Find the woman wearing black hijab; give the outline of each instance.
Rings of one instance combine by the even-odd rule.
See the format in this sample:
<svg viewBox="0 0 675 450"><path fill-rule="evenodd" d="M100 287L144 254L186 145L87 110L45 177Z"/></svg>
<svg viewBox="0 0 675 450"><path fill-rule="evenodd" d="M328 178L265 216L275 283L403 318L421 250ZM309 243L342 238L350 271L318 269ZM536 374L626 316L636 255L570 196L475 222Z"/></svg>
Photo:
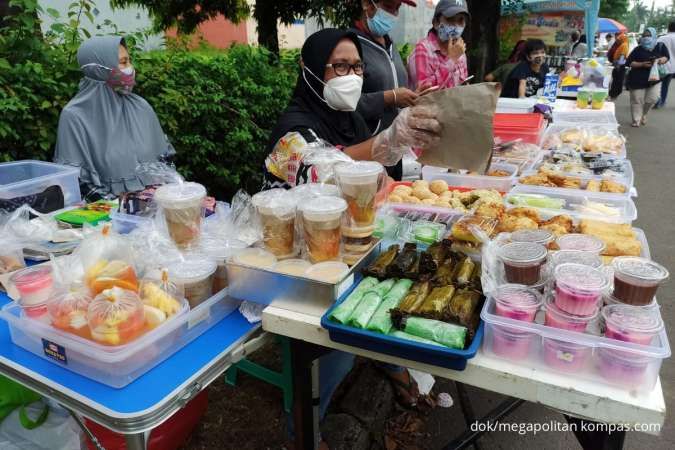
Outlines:
<svg viewBox="0 0 675 450"><path fill-rule="evenodd" d="M362 116L355 111L361 94L364 66L361 47L357 36L352 32L335 29L324 29L313 34L306 40L301 52L302 57L300 75L291 101L272 133L268 149L272 154L265 162L265 188L276 187L290 187L284 167L280 167L278 150L284 139L289 137L289 133L297 133L308 143L322 140L339 148L354 160L375 160L386 166L396 165L410 146L425 147L438 138L440 127L434 113L428 106L407 108L397 117L389 128L373 138ZM297 184L307 182L303 173L297 175Z"/></svg>

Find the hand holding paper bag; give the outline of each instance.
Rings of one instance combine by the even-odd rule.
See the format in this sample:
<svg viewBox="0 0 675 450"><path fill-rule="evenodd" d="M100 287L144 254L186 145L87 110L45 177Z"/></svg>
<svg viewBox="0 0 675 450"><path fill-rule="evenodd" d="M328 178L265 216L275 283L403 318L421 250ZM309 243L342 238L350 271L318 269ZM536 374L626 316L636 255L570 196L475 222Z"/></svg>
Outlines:
<svg viewBox="0 0 675 450"><path fill-rule="evenodd" d="M464 169L484 173L489 166L493 147L493 120L499 93L498 83L483 83L469 86L461 86L432 93L419 98L416 107L436 106L439 113L437 119L441 126L440 138L429 142L418 160L421 164L460 169Z"/></svg>
<svg viewBox="0 0 675 450"><path fill-rule="evenodd" d="M408 150L411 147L419 147L426 148L435 145L439 139L439 135L442 127L437 119L439 112L438 107L434 104L418 105L403 109L396 118L390 127L376 136L372 148L372 159L386 166L391 166L396 164Z"/></svg>

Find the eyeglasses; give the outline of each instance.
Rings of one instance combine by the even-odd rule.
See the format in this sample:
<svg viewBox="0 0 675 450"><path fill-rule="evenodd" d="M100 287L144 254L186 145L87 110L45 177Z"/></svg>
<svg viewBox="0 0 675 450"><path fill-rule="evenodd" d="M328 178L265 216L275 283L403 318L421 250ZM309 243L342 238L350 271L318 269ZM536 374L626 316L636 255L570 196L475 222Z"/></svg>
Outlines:
<svg viewBox="0 0 675 450"><path fill-rule="evenodd" d="M344 76L350 73L352 69L356 75L363 75L366 65L364 62L359 62L354 64L342 63L326 64L326 67L332 68L337 76Z"/></svg>

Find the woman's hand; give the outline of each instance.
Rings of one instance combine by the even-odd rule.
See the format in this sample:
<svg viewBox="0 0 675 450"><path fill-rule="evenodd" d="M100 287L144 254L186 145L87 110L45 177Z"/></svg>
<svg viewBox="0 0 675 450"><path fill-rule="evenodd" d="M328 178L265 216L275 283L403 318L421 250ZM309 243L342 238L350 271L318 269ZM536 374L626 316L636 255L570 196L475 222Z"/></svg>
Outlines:
<svg viewBox="0 0 675 450"><path fill-rule="evenodd" d="M662 57L657 60L657 61L659 65L667 64L668 58L664 57Z"/></svg>
<svg viewBox="0 0 675 450"><path fill-rule="evenodd" d="M646 68L651 68L653 65L654 61L647 61L642 63L641 62L641 67Z"/></svg>
<svg viewBox="0 0 675 450"><path fill-rule="evenodd" d="M461 37L457 39L449 39L447 46L447 54L449 58L455 61L461 57L466 52L466 47L465 43Z"/></svg>
<svg viewBox="0 0 675 450"><path fill-rule="evenodd" d="M413 106L415 102L419 96L419 94L407 88L402 87L392 90L394 99L393 105L397 107L402 108Z"/></svg>

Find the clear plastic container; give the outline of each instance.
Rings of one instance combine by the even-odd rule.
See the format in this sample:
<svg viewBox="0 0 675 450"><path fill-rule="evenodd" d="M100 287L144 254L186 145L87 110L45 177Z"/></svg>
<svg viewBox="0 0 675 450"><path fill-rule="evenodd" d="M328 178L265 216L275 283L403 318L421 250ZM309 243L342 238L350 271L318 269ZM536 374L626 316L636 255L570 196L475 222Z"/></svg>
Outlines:
<svg viewBox="0 0 675 450"><path fill-rule="evenodd" d="M625 303L638 306L649 304L655 296L659 286L669 277L669 273L667 269L661 265L647 258L633 257L618 257L613 260L612 264L614 271L614 297Z"/></svg>
<svg viewBox="0 0 675 450"><path fill-rule="evenodd" d="M43 265L20 270L11 276L10 281L16 288L20 297L18 301L27 316L36 318L44 316L47 312L47 302L53 291L53 279L51 266Z"/></svg>
<svg viewBox="0 0 675 450"><path fill-rule="evenodd" d="M588 218L616 223L632 223L637 217L637 209L632 199L625 196L611 197L612 194L606 194L575 190L526 185L519 184L505 197L507 208L525 206L538 210L542 216L549 218L555 215L563 214L568 215L576 219ZM562 208L550 208L537 206L542 199L553 199L561 204ZM603 209L602 204L610 209Z"/></svg>
<svg viewBox="0 0 675 450"><path fill-rule="evenodd" d="M599 309L596 305L594 312L586 316L581 316L570 314L557 307L552 299L548 298L545 303L545 325L556 328L579 332L585 332L590 324L597 322Z"/></svg>
<svg viewBox="0 0 675 450"><path fill-rule="evenodd" d="M236 263L262 269L271 269L277 262L277 258L271 252L258 248L249 248L242 251L233 256L233 259Z"/></svg>
<svg viewBox="0 0 675 450"><path fill-rule="evenodd" d="M29 160L0 163L0 198L9 199L37 194L52 186L56 185L60 187L64 197L64 206L70 206L82 202L79 183L80 168L46 162Z"/></svg>
<svg viewBox="0 0 675 450"><path fill-rule="evenodd" d="M303 226L306 249L311 262L315 263L339 259L342 235L341 228L343 215L347 208L347 203L343 198L329 197L319 197L305 203L301 208L303 217Z"/></svg>
<svg viewBox="0 0 675 450"><path fill-rule="evenodd" d="M541 295L535 290L519 284L505 284L497 287L493 295L496 303L496 314L500 316L528 322L534 321L535 316L542 303Z"/></svg>
<svg viewBox="0 0 675 450"><path fill-rule="evenodd" d="M606 277L602 271L584 265L568 263L559 265L553 270L553 277L555 281L554 298L554 302L557 307L567 313L579 316L589 316L595 313L605 290L608 286L608 282Z"/></svg>
<svg viewBox="0 0 675 450"><path fill-rule="evenodd" d="M664 328L664 323L662 319L658 308L642 308L629 305L622 305L618 304L604 307L602 313L604 321L604 333L607 338L643 345L650 345L652 341Z"/></svg>
<svg viewBox="0 0 675 450"><path fill-rule="evenodd" d="M120 234L128 234L140 226L152 223L153 218L136 215L127 214L122 212L112 211L110 215L113 231Z"/></svg>
<svg viewBox="0 0 675 450"><path fill-rule="evenodd" d="M479 175L456 173L449 173L447 169L433 166L424 166L422 170L422 179L428 181L443 180L451 187L464 187L478 189L494 189L500 192L509 192L516 183L518 171L518 166L513 164L503 163L492 163L489 170L501 170L509 173L509 175L503 177L484 175Z"/></svg>
<svg viewBox="0 0 675 450"><path fill-rule="evenodd" d="M598 269L603 266L603 262L600 256L596 253L577 250L560 250L550 254L549 261L549 266L553 269L559 265L567 263L572 263L586 265Z"/></svg>
<svg viewBox="0 0 675 450"><path fill-rule="evenodd" d="M531 243L517 243L512 243L506 244L499 249L499 258L502 262L504 266L504 273L507 282L528 285L533 285L539 282L541 278L542 266L544 265L547 255L547 249L543 245Z"/></svg>
<svg viewBox="0 0 675 450"><path fill-rule="evenodd" d="M305 201L322 196L329 196L340 197L340 191L337 185L321 183L307 183L305 184L297 185L289 191L296 197L298 204L302 204Z"/></svg>
<svg viewBox="0 0 675 450"><path fill-rule="evenodd" d="M381 164L374 161L357 161L349 163L343 163L335 166L335 177L343 197L347 202L347 209L348 227L355 228L371 227L374 223L376 210L376 197L383 185L385 176L385 170Z"/></svg>
<svg viewBox="0 0 675 450"><path fill-rule="evenodd" d="M556 240L556 244L560 250L574 250L593 253L596 254L601 254L605 248L605 243L599 238L589 235L577 233L572 233L560 236Z"/></svg>
<svg viewBox="0 0 675 450"><path fill-rule="evenodd" d="M187 301L182 300L180 311L158 328L152 330L128 344L115 347L106 346L57 329L46 323L26 318L22 316L20 307L13 302L8 303L0 311L0 316L8 323L12 342L39 357L86 377L115 388L121 388L127 385L181 349L190 342L198 337L236 309L240 302L227 297L227 291L225 289L190 311Z"/></svg>
<svg viewBox="0 0 675 450"><path fill-rule="evenodd" d="M566 194L571 195L578 199L582 199L585 197L594 198L601 202L614 200L629 199L635 195L631 185L624 180L616 180L610 177L597 176L593 175L569 175L569 178L579 179L579 188L551 186L545 186L521 183L521 178L537 175L537 171L533 170L531 171L525 171L520 177L516 179L515 189L519 191L522 189L534 194L545 194L549 193L556 194ZM602 183L603 180L608 180L621 185L624 187L624 192L602 192L586 189L590 182L598 183Z"/></svg>
<svg viewBox="0 0 675 450"><path fill-rule="evenodd" d="M544 229L525 229L523 230L519 230L511 233L510 239L512 242L529 243L534 243L546 246L554 240L554 236L552 232L548 230Z"/></svg>
<svg viewBox="0 0 675 450"><path fill-rule="evenodd" d="M293 276L301 277L305 276L305 272L312 266L310 262L302 259L289 259L278 262L274 265L272 269L277 272Z"/></svg>
<svg viewBox="0 0 675 450"><path fill-rule="evenodd" d="M671 351L665 330L661 330L649 345L641 345L616 340L590 333L583 333L546 326L538 319L533 324L496 315L494 298L488 297L480 314L485 324L485 333L482 346L485 353L525 367L529 370L542 370L571 375L576 379L582 379L609 385L639 393L649 392L653 389L659 374L663 359L670 357Z"/></svg>
<svg viewBox="0 0 675 450"><path fill-rule="evenodd" d="M220 239L204 236L200 243L202 253L214 260L217 264L217 269L213 278L213 293L217 292L227 287L228 283L226 264L227 259L245 250L248 246L245 242L235 239Z"/></svg>
<svg viewBox="0 0 675 450"><path fill-rule="evenodd" d="M153 199L159 206L165 219L169 235L179 248L188 248L197 244L201 234L201 227L203 216L203 202L207 193L206 189L202 184L191 182L164 185L158 188L155 192Z"/></svg>
<svg viewBox="0 0 675 450"><path fill-rule="evenodd" d="M192 309L213 295L214 276L218 266L214 260L206 258L190 258L181 261L177 261L167 264L168 273L171 281L184 290L185 296L189 303Z"/></svg>
<svg viewBox="0 0 675 450"><path fill-rule="evenodd" d="M555 172L568 177L590 177L595 180L610 179L618 182L628 187L634 187L634 170L631 161L627 159L613 158L621 162L623 169L623 173L615 172L608 172L604 174L598 174L586 173L582 174L571 172L567 172L560 170L554 170ZM532 165L528 173L538 172L540 168L546 164L547 162L546 158L542 157ZM544 154L549 152L541 152Z"/></svg>
<svg viewBox="0 0 675 450"><path fill-rule="evenodd" d="M0 243L0 275L6 273L10 273L25 267L26 265L23 253L23 246L13 242L2 240Z"/></svg>
<svg viewBox="0 0 675 450"><path fill-rule="evenodd" d="M316 264L315 264L305 270L305 276L309 278L327 283L335 284L342 280L348 274L350 270L348 265L342 262L334 261L328 261Z"/></svg>
<svg viewBox="0 0 675 450"><path fill-rule="evenodd" d="M528 98L524 99L503 98L499 97L497 103L497 107L496 112L500 113L511 114L519 114L532 113L537 100Z"/></svg>
<svg viewBox="0 0 675 450"><path fill-rule="evenodd" d="M297 199L291 192L281 188L259 192L252 197L252 203L256 208L261 221L263 234L263 243L266 249L275 255L279 259L289 258L295 256L297 252L295 241L295 227Z"/></svg>

